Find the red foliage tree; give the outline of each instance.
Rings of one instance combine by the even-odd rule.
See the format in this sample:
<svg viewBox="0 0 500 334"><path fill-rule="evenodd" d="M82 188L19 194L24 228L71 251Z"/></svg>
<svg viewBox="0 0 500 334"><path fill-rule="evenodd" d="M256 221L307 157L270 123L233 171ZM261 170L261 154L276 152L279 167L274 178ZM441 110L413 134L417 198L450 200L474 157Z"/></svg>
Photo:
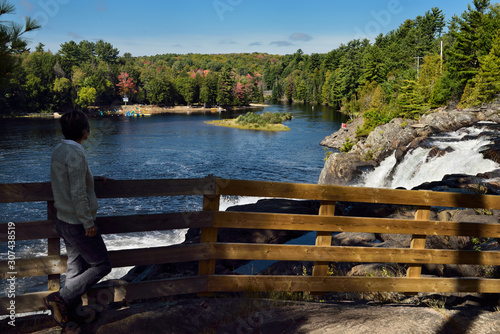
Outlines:
<svg viewBox="0 0 500 334"><path fill-rule="evenodd" d="M124 96L128 96L129 93L135 93L138 91L135 89L135 85L132 78L131 78L127 72L121 72L118 76L119 83L116 85L119 87L120 95Z"/></svg>

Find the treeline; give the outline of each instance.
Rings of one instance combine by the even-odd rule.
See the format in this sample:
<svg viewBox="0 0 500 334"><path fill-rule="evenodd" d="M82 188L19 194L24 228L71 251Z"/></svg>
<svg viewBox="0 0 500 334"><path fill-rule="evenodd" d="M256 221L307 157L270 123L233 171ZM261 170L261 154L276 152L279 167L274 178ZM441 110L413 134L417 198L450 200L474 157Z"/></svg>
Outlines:
<svg viewBox="0 0 500 334"><path fill-rule="evenodd" d="M293 54L281 56L262 53L205 55L199 54L169 54L146 57L119 56L119 51L109 43L101 41L95 43L87 41L63 43L56 54L46 51L41 43L34 52L11 52L11 69L0 87L0 103L2 112L19 111L40 112L61 111L71 108L87 108L91 106L106 106L121 102L123 97L128 97L129 102L164 105L190 104L223 105L245 105L252 101L262 101L264 91L272 91L272 98L330 105L352 115L363 115L366 123L358 132L358 136L364 136L375 126L397 117L416 118L431 108L448 105L463 107L477 106L495 100L500 90L500 5L486 0L473 0L466 11L447 20L439 8L433 8L421 16L406 20L399 28L384 35L380 34L372 44L367 40L353 40L325 54L305 54L300 50Z"/></svg>
<svg viewBox="0 0 500 334"><path fill-rule="evenodd" d="M79 43L72 41L62 44L60 50L55 54L44 50L44 44L39 44L34 52L25 52L13 55L15 61L8 75L8 81L0 87L0 98L1 110L5 112L58 112L74 108L85 109L91 106L108 106L122 103L124 96L132 103L167 105L181 105L202 103L208 105L245 105L252 101L263 101L261 78L262 67L270 56L257 54L247 55L178 55L172 54L159 56L133 58L129 53L119 58L119 51L109 43L101 40L95 43L84 40Z"/></svg>

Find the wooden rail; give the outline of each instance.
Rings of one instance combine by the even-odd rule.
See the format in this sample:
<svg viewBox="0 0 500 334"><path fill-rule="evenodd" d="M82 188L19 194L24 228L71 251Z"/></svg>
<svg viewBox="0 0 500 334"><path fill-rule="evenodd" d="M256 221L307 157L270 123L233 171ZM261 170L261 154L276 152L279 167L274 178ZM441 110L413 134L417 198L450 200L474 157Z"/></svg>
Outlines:
<svg viewBox="0 0 500 334"><path fill-rule="evenodd" d="M500 198L496 196L335 186L221 179L210 176L202 179L111 181L106 183L96 182L97 198L110 198L197 195L203 198L203 211L139 215L100 217L97 220L103 234L195 228L201 228L201 243L151 248L111 251L110 256L113 267L190 262L199 262L198 276L133 283L114 281L88 292L88 301L99 294L109 301L143 299L152 297L198 293L249 291L308 291L315 293L334 291L392 291L412 293L423 292L465 292L500 293L500 280L483 278L424 278L420 276L422 264L451 264L500 265L500 254L496 251L468 251L425 249L426 235L487 237L500 238L500 224L431 221L428 216L432 207L500 209ZM48 276L47 291L24 294L17 293L15 297L16 313L43 310L42 298L60 286L60 275L66 271L66 256L59 254L60 239L55 231L55 213L50 183L27 183L23 184L0 184L0 203L47 201L47 220L15 222L15 240L48 239L48 254L43 257L15 259L16 278L31 276ZM321 201L319 215L235 212L219 212L220 197L232 195L300 199ZM215 260L253 260L308 261L314 262L312 276L215 275ZM290 230L288 231L316 231L316 245L289 245L234 243L222 243L217 240L219 228ZM406 234L414 236L410 248L345 247L331 246L332 234L336 232L361 232ZM418 207L415 219L393 219L368 217L334 216L336 202L379 203ZM328 265L333 262L390 263L408 264L407 277L362 277L328 276ZM8 280L10 271L7 258L0 261L0 279ZM9 314L8 307L13 299L5 297L0 299L0 315ZM0 229L0 242L6 243L9 239L6 221Z"/></svg>

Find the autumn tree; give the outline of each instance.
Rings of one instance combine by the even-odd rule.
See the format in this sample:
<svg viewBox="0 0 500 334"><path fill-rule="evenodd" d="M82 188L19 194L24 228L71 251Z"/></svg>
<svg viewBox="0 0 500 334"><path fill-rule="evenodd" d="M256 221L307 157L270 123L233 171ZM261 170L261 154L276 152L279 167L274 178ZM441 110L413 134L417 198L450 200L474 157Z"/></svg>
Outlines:
<svg viewBox="0 0 500 334"><path fill-rule="evenodd" d="M124 97L127 97L137 92L136 87L132 79L127 72L121 72L118 76L118 81L119 81L117 85L119 89L119 94Z"/></svg>

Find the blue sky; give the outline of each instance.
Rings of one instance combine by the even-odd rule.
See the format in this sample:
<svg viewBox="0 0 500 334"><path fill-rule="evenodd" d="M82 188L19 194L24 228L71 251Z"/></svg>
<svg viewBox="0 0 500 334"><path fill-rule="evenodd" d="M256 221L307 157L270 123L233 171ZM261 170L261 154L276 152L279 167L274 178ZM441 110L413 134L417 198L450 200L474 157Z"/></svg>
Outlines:
<svg viewBox="0 0 500 334"><path fill-rule="evenodd" d="M135 56L175 53L220 53L265 52L273 54L291 54L300 48L306 53L326 53L356 38L369 38L372 42L379 33L384 34L398 27L407 19L413 19L434 7L439 7L449 20L454 14L461 15L472 0L451 0L441 1L415 0L329 0L183 0L9 0L16 8L16 13L5 19L21 22L23 17L29 16L38 20L44 26L41 30L26 35L32 48L40 42L54 53L59 50L60 44L72 40L79 42L83 40L95 41L102 39L119 49L122 55L127 52Z"/></svg>

